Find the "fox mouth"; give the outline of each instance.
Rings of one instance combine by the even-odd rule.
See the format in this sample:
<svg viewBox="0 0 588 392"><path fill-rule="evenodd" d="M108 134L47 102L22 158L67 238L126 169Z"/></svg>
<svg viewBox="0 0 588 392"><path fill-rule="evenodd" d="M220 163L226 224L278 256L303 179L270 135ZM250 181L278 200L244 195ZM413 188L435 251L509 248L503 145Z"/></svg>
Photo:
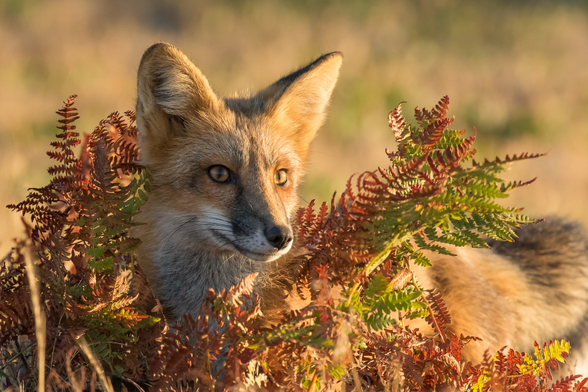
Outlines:
<svg viewBox="0 0 588 392"><path fill-rule="evenodd" d="M272 252L259 252L253 251L238 244L233 241L224 234L216 230L212 229L211 230L214 234L221 239L224 244L229 246L240 253L244 256L251 259L255 261L264 262L268 262L273 261L278 258L285 254L290 250L290 246L280 250L276 250Z"/></svg>
<svg viewBox="0 0 588 392"><path fill-rule="evenodd" d="M284 254L278 251L274 253L260 253L254 252L232 244L241 254L253 260L263 262L268 262L273 261Z"/></svg>

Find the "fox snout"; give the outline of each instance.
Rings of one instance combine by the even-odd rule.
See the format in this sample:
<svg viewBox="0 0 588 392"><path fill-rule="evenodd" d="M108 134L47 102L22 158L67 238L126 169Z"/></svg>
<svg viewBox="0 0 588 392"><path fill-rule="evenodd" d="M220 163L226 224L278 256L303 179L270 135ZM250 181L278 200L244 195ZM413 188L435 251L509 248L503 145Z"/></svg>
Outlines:
<svg viewBox="0 0 588 392"><path fill-rule="evenodd" d="M235 235L226 248L228 250L232 248L248 258L256 261L265 262L272 261L287 253L291 249L293 242L293 234L291 226L270 224L263 227L254 228L255 224L252 224L244 231L242 227L234 231ZM241 227L243 222L239 222Z"/></svg>
<svg viewBox="0 0 588 392"><path fill-rule="evenodd" d="M268 242L278 250L281 250L291 245L293 239L293 235L291 227L279 226L272 226L274 227L267 228L263 231Z"/></svg>
<svg viewBox="0 0 588 392"><path fill-rule="evenodd" d="M262 199L263 195L257 195L257 203L246 197L238 197L233 200L232 208L224 211L217 209L217 215L211 219L207 219L213 232L218 236L216 244L227 251L237 251L248 258L257 261L272 261L287 253L291 249L293 242L293 232L287 211L278 195L269 193L272 198L265 194L270 200ZM232 226L232 235L227 236L220 230L216 230L215 226L224 219L222 214L227 214ZM275 208L271 209L268 205L274 204Z"/></svg>

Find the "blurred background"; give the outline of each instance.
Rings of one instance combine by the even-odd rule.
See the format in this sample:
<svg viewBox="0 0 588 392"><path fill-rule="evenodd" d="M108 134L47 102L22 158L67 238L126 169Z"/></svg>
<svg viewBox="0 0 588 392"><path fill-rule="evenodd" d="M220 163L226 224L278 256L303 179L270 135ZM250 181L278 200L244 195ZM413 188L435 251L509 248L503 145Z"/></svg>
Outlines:
<svg viewBox="0 0 588 392"><path fill-rule="evenodd" d="M450 115L456 115L455 128L478 131L477 160L514 153L551 151L547 157L513 165L507 178L527 180L538 176L536 183L515 191L505 204L526 207L526 212L535 218L555 213L588 223L588 43L588 3L584 1L503 1L481 2L446 0L400 2L387 0L315 1L311 0L201 1L149 1L1 0L0 9L0 252L7 252L14 237L24 235L19 215L2 207L23 200L29 187L43 186L50 180L45 170L51 162L45 153L56 131L56 111L70 94L78 94L78 131L89 132L111 112L134 109L136 72L143 51L154 42L167 41L181 48L207 76L214 89L221 95L260 89L325 52L340 50L345 56L341 77L333 95L329 118L312 147L306 182L302 189L302 204L329 199L335 190L341 191L349 175L388 164L383 148L395 149L394 139L387 125L387 113L402 101L408 118L415 106L430 108L445 94L451 98Z"/></svg>

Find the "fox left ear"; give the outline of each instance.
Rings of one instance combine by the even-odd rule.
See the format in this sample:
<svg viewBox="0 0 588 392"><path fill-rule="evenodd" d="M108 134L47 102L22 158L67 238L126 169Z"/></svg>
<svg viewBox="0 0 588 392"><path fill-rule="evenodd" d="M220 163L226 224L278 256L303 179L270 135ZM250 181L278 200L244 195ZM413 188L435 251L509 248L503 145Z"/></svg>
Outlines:
<svg viewBox="0 0 588 392"><path fill-rule="evenodd" d="M308 65L282 78L256 95L264 101L264 105L268 110L274 128L287 135L296 142L296 147L302 159L306 157L309 146L326 117L326 109L339 74L339 70L342 63L343 55L339 52L333 52L322 56Z"/></svg>
<svg viewBox="0 0 588 392"><path fill-rule="evenodd" d="M168 43L159 43L148 48L142 57L138 72L137 91L137 123L141 131L142 161L147 162L151 161L149 157L158 151L165 150L167 143L186 132L186 125L207 117L211 112L215 112L220 105L219 101L202 72L178 49Z"/></svg>

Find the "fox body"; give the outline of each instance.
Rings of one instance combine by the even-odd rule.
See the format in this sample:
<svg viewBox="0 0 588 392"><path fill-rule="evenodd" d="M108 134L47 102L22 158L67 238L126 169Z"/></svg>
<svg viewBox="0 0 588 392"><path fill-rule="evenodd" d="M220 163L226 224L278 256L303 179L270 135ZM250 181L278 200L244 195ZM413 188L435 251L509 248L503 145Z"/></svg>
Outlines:
<svg viewBox="0 0 588 392"><path fill-rule="evenodd" d="M253 95L222 98L216 96L205 77L182 52L170 45L161 43L150 47L143 56L138 73L137 121L141 136L142 159L150 172L152 192L138 219L146 224L137 228L143 244L139 249L139 260L167 314L173 318L197 312L209 288L219 290L231 287L253 272L259 273L254 287L261 295L263 312L268 319L284 310L303 306L305 301L285 293L294 280L292 261L296 248L290 221L298 203L296 189L302 178L308 147L325 117L325 112L343 58L339 52L327 54ZM464 358L479 361L487 348L495 350L507 345L519 350L532 349L533 341L567 338L580 354L585 351L584 332L588 322L588 242L580 225L556 219L542 224L521 229L516 243L492 243L493 250L458 249L458 257L434 256L432 268L417 270L417 276L425 288L437 288L443 295L453 319L451 326L454 332L481 337L482 341L469 343L464 350ZM427 333L434 333L428 325L413 321L412 325Z"/></svg>
<svg viewBox="0 0 588 392"><path fill-rule="evenodd" d="M464 359L480 362L487 348L491 354L505 346L521 351L532 352L534 340L540 343L558 339L570 340L572 350L571 355L562 369L562 375L569 369L581 374L588 373L588 242L584 229L580 224L549 216L545 222L516 230L518 237L515 242L488 241L493 250L462 248L453 250L457 257L436 255L432 257L433 267L415 270L418 278L424 288L436 288L443 296L452 319L449 327L454 333L479 337L483 341L471 342L463 348ZM426 334L433 334L431 327L422 320L411 321L411 327L417 327Z"/></svg>

